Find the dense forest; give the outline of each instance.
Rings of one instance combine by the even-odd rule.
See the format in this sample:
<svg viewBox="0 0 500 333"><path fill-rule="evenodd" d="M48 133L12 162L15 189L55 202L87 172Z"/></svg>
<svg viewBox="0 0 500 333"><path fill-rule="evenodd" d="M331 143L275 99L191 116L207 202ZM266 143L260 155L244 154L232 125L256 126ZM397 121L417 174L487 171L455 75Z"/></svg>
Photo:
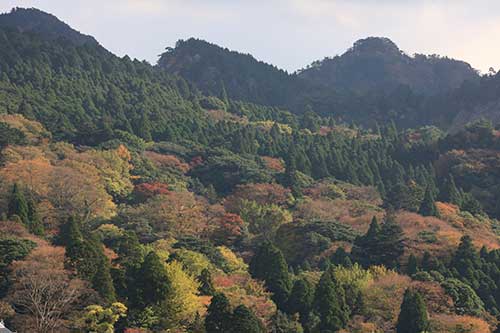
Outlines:
<svg viewBox="0 0 500 333"><path fill-rule="evenodd" d="M339 59L327 59L293 75L253 59L199 40L182 41L161 56L158 65L113 55L91 37L81 34L51 15L35 9L16 9L0 16L0 307L0 318L12 331L46 333L57 332L322 333L450 333L500 333L500 131L493 116L499 91L500 76L492 73L481 77L468 64L440 57L407 56L388 40L370 39L358 43ZM381 65L370 61L369 53L385 54L386 48L409 66L400 71L372 72ZM345 80L324 83L333 71ZM369 84L383 82L385 88L374 91ZM360 73L371 73L376 80L367 82ZM351 62L351 54L364 54Z"/></svg>

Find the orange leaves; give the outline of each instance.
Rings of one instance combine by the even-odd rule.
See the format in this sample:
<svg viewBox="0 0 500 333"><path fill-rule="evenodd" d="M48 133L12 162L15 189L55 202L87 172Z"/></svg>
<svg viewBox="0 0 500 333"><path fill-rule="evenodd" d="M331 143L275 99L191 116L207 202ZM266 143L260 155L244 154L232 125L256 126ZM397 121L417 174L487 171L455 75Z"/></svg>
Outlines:
<svg viewBox="0 0 500 333"><path fill-rule="evenodd" d="M461 316L442 314L436 314L431 317L431 326L432 332L437 333L490 333L491 329L487 322L479 318L467 316Z"/></svg>
<svg viewBox="0 0 500 333"><path fill-rule="evenodd" d="M23 115L17 114L0 114L0 122L4 122L12 127L17 129L24 133L30 144L38 144L47 143L50 141L51 135L39 122L33 121L26 119Z"/></svg>
<svg viewBox="0 0 500 333"><path fill-rule="evenodd" d="M160 154L155 152L147 151L143 154L154 163L158 168L163 169L173 169L181 172L186 173L190 168L189 164L185 163L175 156L173 155Z"/></svg>
<svg viewBox="0 0 500 333"><path fill-rule="evenodd" d="M240 206L242 200L253 201L261 205L269 204L284 205L288 203L292 198L290 190L278 184L261 183L259 184L252 184L238 185L234 193L225 199L224 205L226 209L231 212L239 212Z"/></svg>
<svg viewBox="0 0 500 333"><path fill-rule="evenodd" d="M235 243L239 238L243 236L245 226L244 222L239 215L230 213L226 213L220 217L215 219L214 222L216 226L212 233L212 237L216 243L221 244L227 245L231 245Z"/></svg>
<svg viewBox="0 0 500 333"><path fill-rule="evenodd" d="M157 237L173 237L191 235L201 235L207 226L207 218L204 213L205 206L203 202L196 199L192 192L183 191L181 192L170 192L165 195L160 195L152 198L146 202L133 207L128 207L123 209L120 214L125 219L127 224L138 227L146 222Z"/></svg>
<svg viewBox="0 0 500 333"><path fill-rule="evenodd" d="M270 170L280 173L285 171L285 168L284 161L281 159L266 156L262 156L261 158L267 168Z"/></svg>
<svg viewBox="0 0 500 333"><path fill-rule="evenodd" d="M165 195L169 193L169 188L167 184L156 182L152 183L144 183L137 185L134 189L134 194L138 201L143 202L155 196L160 195Z"/></svg>

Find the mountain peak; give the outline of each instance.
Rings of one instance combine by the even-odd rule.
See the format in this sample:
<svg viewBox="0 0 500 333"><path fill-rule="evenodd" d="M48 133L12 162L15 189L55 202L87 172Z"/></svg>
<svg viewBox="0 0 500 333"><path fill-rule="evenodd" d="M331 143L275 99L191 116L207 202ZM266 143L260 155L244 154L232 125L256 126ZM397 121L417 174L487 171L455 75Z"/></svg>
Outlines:
<svg viewBox="0 0 500 333"><path fill-rule="evenodd" d="M68 40L77 45L82 45L87 43L98 44L96 40L93 37L85 35L73 29L68 25L60 20L55 16L35 8L20 8L18 7L13 9L8 13L0 14L0 27L5 28L12 29L22 33L33 33L41 35L44 39L53 40L63 38Z"/></svg>
<svg viewBox="0 0 500 333"><path fill-rule="evenodd" d="M397 45L393 41L388 38L384 37L370 37L362 39L355 42L352 48L346 52L363 53L371 53L369 54L378 53L396 53L400 55L401 51Z"/></svg>

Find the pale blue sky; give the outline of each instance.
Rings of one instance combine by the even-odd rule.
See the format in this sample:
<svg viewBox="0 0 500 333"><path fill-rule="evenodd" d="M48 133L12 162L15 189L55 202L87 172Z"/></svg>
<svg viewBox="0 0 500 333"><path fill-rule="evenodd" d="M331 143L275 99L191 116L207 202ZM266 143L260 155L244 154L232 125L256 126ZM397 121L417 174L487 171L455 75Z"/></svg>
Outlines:
<svg viewBox="0 0 500 333"><path fill-rule="evenodd" d="M389 37L408 53L440 54L467 61L484 72L490 67L500 68L500 1L495 0L316 0L18 0L0 0L0 12L8 11L13 7L35 7L53 14L81 32L92 35L105 47L120 56L125 54L154 63L166 46L173 46L176 40L197 37L245 53L250 53L259 59L291 71L301 68L315 60L343 53L357 39L369 36L382 36Z"/></svg>

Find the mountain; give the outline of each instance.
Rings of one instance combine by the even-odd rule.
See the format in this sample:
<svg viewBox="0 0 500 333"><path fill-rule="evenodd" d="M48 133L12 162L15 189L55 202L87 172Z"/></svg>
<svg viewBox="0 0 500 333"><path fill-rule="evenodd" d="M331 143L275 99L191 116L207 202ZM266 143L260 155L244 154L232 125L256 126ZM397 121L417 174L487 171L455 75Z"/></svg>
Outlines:
<svg viewBox="0 0 500 333"><path fill-rule="evenodd" d="M179 75L193 84L206 94L221 97L286 108L297 114L302 114L307 110L311 110L321 115L347 122L353 122L367 126L372 126L392 120L399 126L406 128L431 124L447 128L454 118L457 110L451 108L454 103L454 91L467 81L471 86L479 82L479 75L470 65L464 62L436 56L417 55L410 57L403 52L389 39L372 37L355 42L353 47L342 55L316 62L307 68L291 75L273 66L257 60L250 55L241 54L198 39L192 39L178 42L175 48L170 48L159 58L158 67L171 74Z"/></svg>
<svg viewBox="0 0 500 333"><path fill-rule="evenodd" d="M177 41L175 48L167 48L166 52L162 54L158 62L158 67L169 73L179 75L192 82L204 93L220 97L226 93L230 98L268 105L285 105L289 96L295 92L300 86L294 77L272 65L259 61L249 54L243 54L194 38Z"/></svg>
<svg viewBox="0 0 500 333"><path fill-rule="evenodd" d="M409 56L399 49L397 45L388 38L371 37L355 42L352 48L340 56L325 59L314 63L307 69L300 71L299 76L314 84L341 90L353 91L362 93L376 90L390 91L395 89L399 86L407 86L417 94L434 95L456 89L465 81L478 79L479 75L470 65L464 62L437 56L427 56L418 54L413 57Z"/></svg>
<svg viewBox="0 0 500 333"><path fill-rule="evenodd" d="M55 16L34 8L15 8L9 13L0 14L0 27L13 29L21 33L34 33L39 35L48 40L53 40L61 38L70 41L76 45L91 44L95 45L99 43L92 37L81 33L73 29L68 25L60 20Z"/></svg>
<svg viewBox="0 0 500 333"><path fill-rule="evenodd" d="M14 20L4 15L0 35L0 309L9 327L18 332L121 332L407 332L408 317L419 327L411 332L455 333L500 331L500 285L500 131L485 121L473 123L450 135L433 126L399 130L391 120L408 127L427 122L444 123L460 110L469 111L498 101L499 76L486 76L439 95L425 96L406 84L368 92L333 89L275 70L249 56L235 55L244 65L208 60L207 66L229 70L213 71L222 81L233 78L236 84L205 95L181 75L125 56L119 58L95 42L78 42L72 30L41 11ZM241 92L256 100L287 104L297 115L273 106L237 101L226 96ZM281 78L268 85L261 81L266 72ZM356 126L378 120L376 131ZM330 116L355 121L351 127L335 121ZM59 309L56 316L46 316L46 308ZM34 29L20 29L35 22L43 22ZM254 78L251 91L246 80Z"/></svg>

